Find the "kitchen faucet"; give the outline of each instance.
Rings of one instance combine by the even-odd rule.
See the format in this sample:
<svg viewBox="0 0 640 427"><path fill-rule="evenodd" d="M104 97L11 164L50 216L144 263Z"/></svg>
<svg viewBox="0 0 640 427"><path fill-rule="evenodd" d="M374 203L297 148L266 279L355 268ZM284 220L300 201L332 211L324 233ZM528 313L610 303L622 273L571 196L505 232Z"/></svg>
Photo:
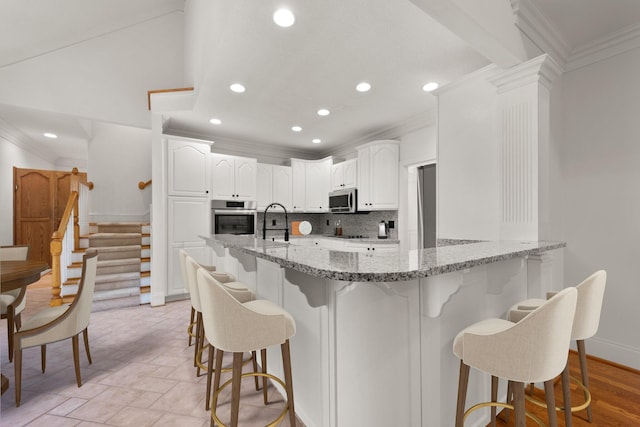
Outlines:
<svg viewBox="0 0 640 427"><path fill-rule="evenodd" d="M285 216L285 220L286 228L271 228L268 230L284 230L285 232L284 237L284 241L287 242L289 241L288 217L287 209L281 204L274 202L270 204L265 208L263 216L263 225L262 232L263 240L266 240L266 216L268 210L273 207L280 206L284 210Z"/></svg>

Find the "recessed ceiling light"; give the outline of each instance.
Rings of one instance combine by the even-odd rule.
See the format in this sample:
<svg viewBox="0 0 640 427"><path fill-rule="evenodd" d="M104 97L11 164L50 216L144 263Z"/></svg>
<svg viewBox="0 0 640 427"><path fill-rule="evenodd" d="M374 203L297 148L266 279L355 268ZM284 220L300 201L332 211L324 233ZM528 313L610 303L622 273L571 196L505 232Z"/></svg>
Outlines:
<svg viewBox="0 0 640 427"><path fill-rule="evenodd" d="M366 92L370 90L371 89L371 85L367 82L361 82L356 86L356 90L360 92Z"/></svg>
<svg viewBox="0 0 640 427"><path fill-rule="evenodd" d="M327 116L331 113L330 112L328 109L326 109L322 108L324 109L319 109L317 112L318 115L323 116Z"/></svg>
<svg viewBox="0 0 640 427"><path fill-rule="evenodd" d="M429 82L422 87L422 90L426 92L430 92L438 88L439 86L439 84L435 82Z"/></svg>
<svg viewBox="0 0 640 427"><path fill-rule="evenodd" d="M211 120L210 118L210 123L214 124L215 125L219 125L223 122L220 119L216 118L212 118Z"/></svg>
<svg viewBox="0 0 640 427"><path fill-rule="evenodd" d="M300 126L293 126L292 125L291 130L295 132L299 132L303 130L302 129Z"/></svg>
<svg viewBox="0 0 640 427"><path fill-rule="evenodd" d="M48 138L55 139L59 137L56 134L52 133L44 133L43 135Z"/></svg>
<svg viewBox="0 0 640 427"><path fill-rule="evenodd" d="M317 139L313 139L312 142L312 143L317 144L321 143L321 139L315 138Z"/></svg>
<svg viewBox="0 0 640 427"><path fill-rule="evenodd" d="M238 93L242 93L246 90L244 86L243 85L238 83L235 83L230 85L230 89L234 92Z"/></svg>
<svg viewBox="0 0 640 427"><path fill-rule="evenodd" d="M281 27L289 27L293 25L295 21L295 17L292 12L288 9L283 8L276 11L273 15L273 19L276 24Z"/></svg>

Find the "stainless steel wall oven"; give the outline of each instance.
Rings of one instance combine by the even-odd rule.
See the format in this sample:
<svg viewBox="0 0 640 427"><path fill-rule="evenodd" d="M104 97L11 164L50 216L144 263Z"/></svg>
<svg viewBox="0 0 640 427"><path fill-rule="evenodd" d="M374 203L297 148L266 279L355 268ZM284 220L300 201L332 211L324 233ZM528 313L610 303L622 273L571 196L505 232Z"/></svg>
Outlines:
<svg viewBox="0 0 640 427"><path fill-rule="evenodd" d="M257 218L256 201L240 201L218 200L212 200L211 204L212 212L212 232L215 234L253 235L255 234Z"/></svg>

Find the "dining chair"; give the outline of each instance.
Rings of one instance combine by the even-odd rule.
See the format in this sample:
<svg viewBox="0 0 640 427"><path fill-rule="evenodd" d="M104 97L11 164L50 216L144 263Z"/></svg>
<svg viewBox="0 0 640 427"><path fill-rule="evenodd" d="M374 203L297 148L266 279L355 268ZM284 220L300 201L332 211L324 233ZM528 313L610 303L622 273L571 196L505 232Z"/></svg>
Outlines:
<svg viewBox="0 0 640 427"><path fill-rule="evenodd" d="M41 345L42 369L44 373L46 365L46 344L57 342L68 338L72 338L72 344L76 381L79 388L82 384L80 371L79 350L79 334L83 333L84 343L88 361L92 363L89 346L87 330L89 323L94 290L98 258L96 250L88 250L83 259L82 275L77 294L72 303L43 309L36 313L26 321L14 336L14 361L16 407L20 406L21 396L22 353L23 349Z"/></svg>
<svg viewBox="0 0 640 427"><path fill-rule="evenodd" d="M13 338L15 330L20 328L21 324L21 313L24 309L26 305L26 286L22 288L0 293L0 308L1 318L7 318L8 340L8 347L9 361L13 362ZM27 261L30 247L27 245L21 245L19 246L0 246L0 261Z"/></svg>

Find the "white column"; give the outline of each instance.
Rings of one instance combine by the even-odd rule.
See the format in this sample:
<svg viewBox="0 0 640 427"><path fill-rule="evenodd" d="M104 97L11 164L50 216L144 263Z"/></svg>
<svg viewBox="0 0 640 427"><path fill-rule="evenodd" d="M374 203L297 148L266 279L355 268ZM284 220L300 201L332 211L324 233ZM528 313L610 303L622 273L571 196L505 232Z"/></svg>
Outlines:
<svg viewBox="0 0 640 427"><path fill-rule="evenodd" d="M541 223L548 221L548 159L550 127L550 90L553 79L560 74L560 68L547 54L541 56L495 75L488 80L496 86L498 95L496 116L501 148L500 175L501 182L500 199L500 238L507 240L523 239L528 240L539 240Z"/></svg>

